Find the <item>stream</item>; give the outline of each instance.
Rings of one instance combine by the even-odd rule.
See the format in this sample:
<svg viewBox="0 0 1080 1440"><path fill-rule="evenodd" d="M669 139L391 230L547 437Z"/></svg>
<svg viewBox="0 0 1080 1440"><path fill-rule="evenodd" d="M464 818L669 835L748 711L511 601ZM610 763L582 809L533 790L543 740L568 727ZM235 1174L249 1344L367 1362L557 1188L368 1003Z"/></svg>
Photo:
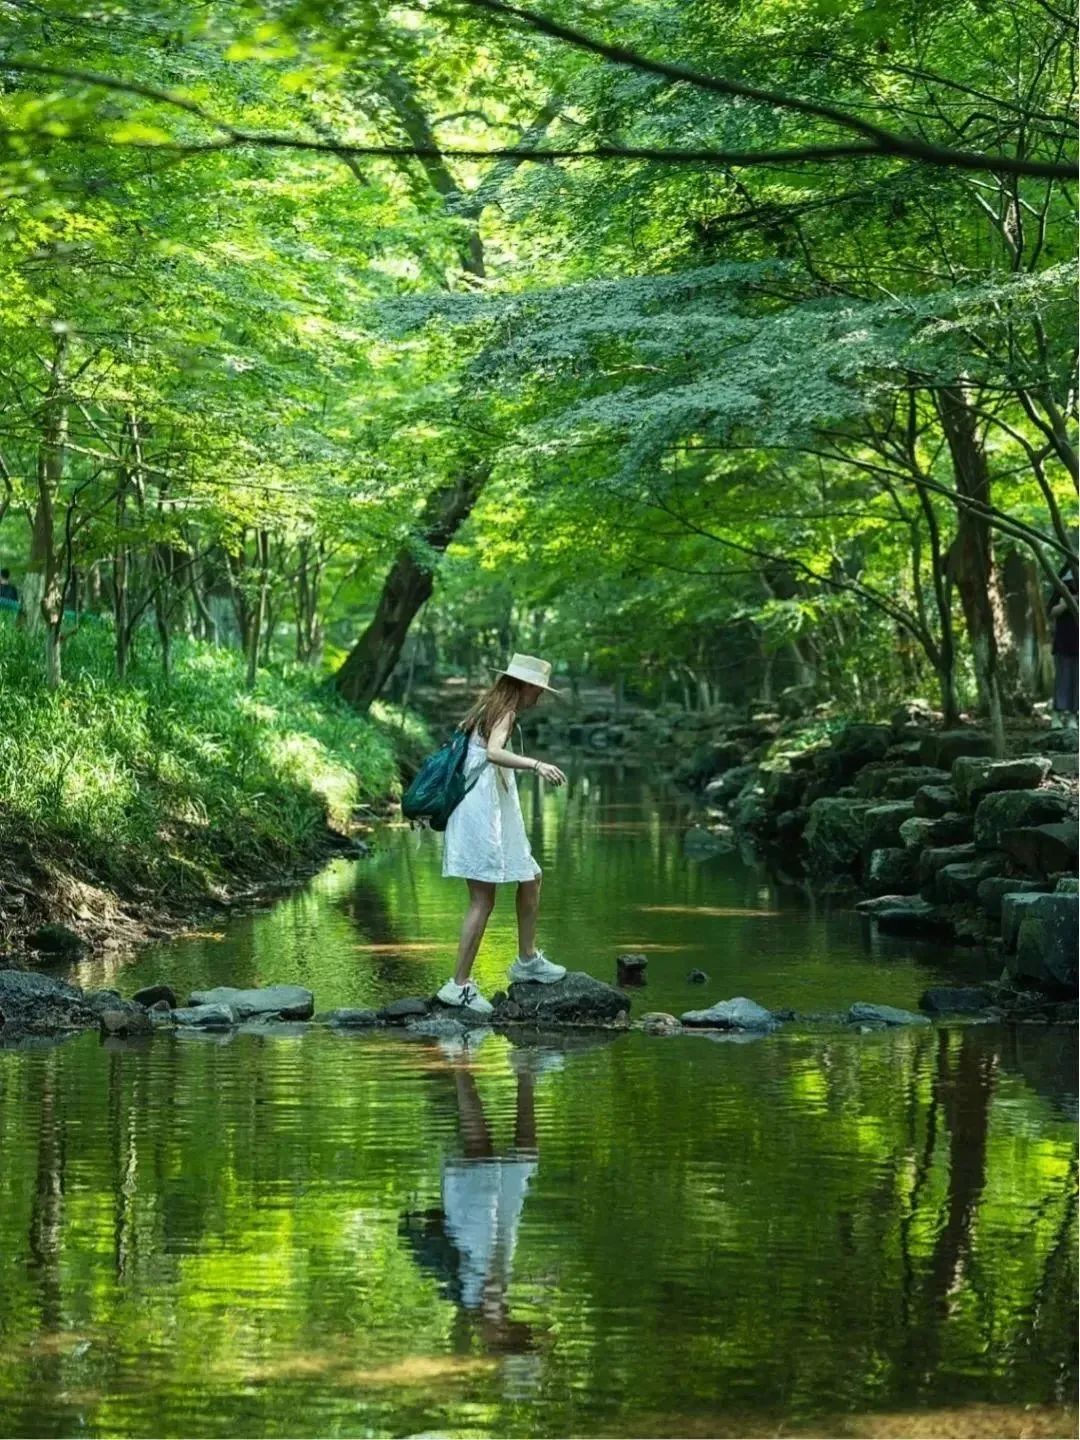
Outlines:
<svg viewBox="0 0 1080 1440"><path fill-rule="evenodd" d="M396 1032L166 1033L144 1042L101 1041L95 1033L0 1055L0 1435L468 1436L1075 1435L1077 1030L966 1023L870 1033L784 1029L766 1038L575 1033L536 1050L490 1033L469 1051ZM539 943L551 959L613 983L618 952L647 954L647 985L633 992L633 1010L680 1011L743 994L772 1009L840 1010L859 999L912 1008L927 985L987 978L983 955L871 934L860 916L775 884L761 865L735 854L694 862L682 850L690 803L642 768L585 758L564 763L570 782L558 792L522 775L518 785L533 852L544 868ZM318 1010L431 993L451 972L466 885L441 878L439 836L384 824L369 859L339 861L273 908L119 959L77 966L76 983L132 990L162 980L178 990L291 982L313 989ZM513 886L502 886L474 974L489 995L516 954Z"/></svg>

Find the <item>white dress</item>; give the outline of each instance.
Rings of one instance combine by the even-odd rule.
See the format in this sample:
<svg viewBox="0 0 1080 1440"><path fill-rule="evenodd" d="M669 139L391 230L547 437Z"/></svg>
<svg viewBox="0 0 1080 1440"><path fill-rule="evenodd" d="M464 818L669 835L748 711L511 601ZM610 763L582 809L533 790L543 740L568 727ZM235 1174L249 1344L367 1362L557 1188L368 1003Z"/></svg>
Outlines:
<svg viewBox="0 0 1080 1440"><path fill-rule="evenodd" d="M476 782L452 812L443 835L442 875L497 883L531 881L542 873L541 867L532 856L524 825L516 781L516 770L492 764L486 755L486 744L471 736L468 743L463 773L468 783L476 776Z"/></svg>

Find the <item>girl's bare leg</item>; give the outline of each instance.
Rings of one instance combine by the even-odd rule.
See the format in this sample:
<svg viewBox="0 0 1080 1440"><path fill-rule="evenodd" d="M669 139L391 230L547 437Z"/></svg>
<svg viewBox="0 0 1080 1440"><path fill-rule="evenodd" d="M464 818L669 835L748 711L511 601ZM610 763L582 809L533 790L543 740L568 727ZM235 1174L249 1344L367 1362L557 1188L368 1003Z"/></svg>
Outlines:
<svg viewBox="0 0 1080 1440"><path fill-rule="evenodd" d="M535 940L542 875L538 875L534 880L518 883L516 894L516 906L518 933L518 954L520 958L527 960L535 956Z"/></svg>
<svg viewBox="0 0 1080 1440"><path fill-rule="evenodd" d="M460 935L457 962L453 979L459 985L463 985L469 978L474 960L485 930L487 922L495 903L496 887L494 883L471 880L466 881L469 889L470 899Z"/></svg>

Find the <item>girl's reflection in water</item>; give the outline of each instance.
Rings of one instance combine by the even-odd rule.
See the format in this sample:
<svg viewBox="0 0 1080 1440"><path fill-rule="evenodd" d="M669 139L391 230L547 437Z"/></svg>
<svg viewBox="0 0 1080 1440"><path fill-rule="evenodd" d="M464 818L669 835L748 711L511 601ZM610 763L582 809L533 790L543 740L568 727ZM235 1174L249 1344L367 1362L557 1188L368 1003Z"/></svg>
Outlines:
<svg viewBox="0 0 1080 1440"><path fill-rule="evenodd" d="M467 1055L446 1055L436 1074L443 1085L454 1090L463 1153L443 1160L440 1208L403 1216L401 1227L422 1267L438 1275L446 1295L458 1305L458 1347L518 1358L506 1365L512 1380L528 1388L536 1374L541 1333L536 1326L510 1317L508 1295L520 1218L531 1179L539 1166L535 1106L535 1078L546 1070L562 1067L563 1056L556 1051L514 1048L508 1058L517 1080L513 1144L498 1151Z"/></svg>

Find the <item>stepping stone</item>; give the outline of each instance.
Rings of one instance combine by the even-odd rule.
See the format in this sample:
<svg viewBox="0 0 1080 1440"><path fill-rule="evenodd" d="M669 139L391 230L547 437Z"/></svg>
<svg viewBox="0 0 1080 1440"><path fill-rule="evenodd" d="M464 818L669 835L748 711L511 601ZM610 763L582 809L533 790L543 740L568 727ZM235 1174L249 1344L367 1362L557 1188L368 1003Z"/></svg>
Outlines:
<svg viewBox="0 0 1080 1440"><path fill-rule="evenodd" d="M282 1019L308 1019L314 1014L314 998L311 991L299 986L287 985L275 985L261 988L243 989L221 986L209 990L193 992L187 1004L192 1007L211 1005L227 1006L239 1021L262 1015L275 1015Z"/></svg>

